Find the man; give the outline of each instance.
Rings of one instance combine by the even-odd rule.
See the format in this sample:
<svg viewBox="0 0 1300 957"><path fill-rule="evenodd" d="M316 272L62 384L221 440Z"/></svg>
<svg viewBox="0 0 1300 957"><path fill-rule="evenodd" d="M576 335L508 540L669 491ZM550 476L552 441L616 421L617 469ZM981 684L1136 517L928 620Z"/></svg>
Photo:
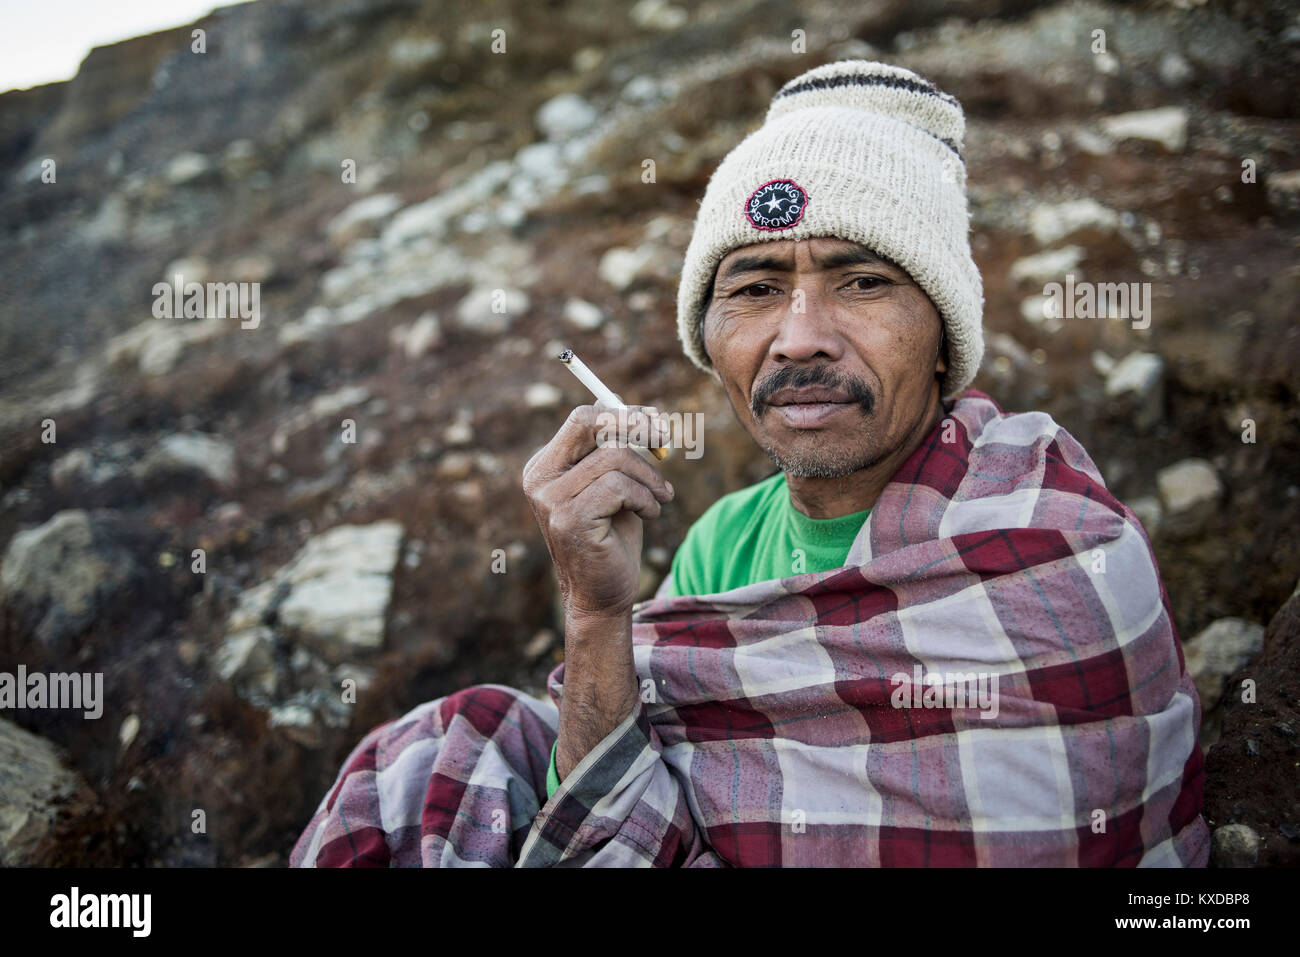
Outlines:
<svg viewBox="0 0 1300 957"><path fill-rule="evenodd" d="M478 686L427 704L366 736L292 852L294 865L1178 865L1204 866L1209 834L1201 815L1200 705L1172 626L1166 594L1140 522L1109 493L1085 449L1043 413L1008 415L969 385L982 359L982 282L968 250L960 105L914 73L877 63L843 60L796 77L776 94L764 124L731 152L710 180L687 251L677 307L685 353L723 386L739 420L780 469L774 477L720 499L691 529L655 599L635 605L643 530L675 492L627 439L658 424L652 410L635 410L614 428L598 406L581 406L524 469L523 482L554 563L565 603L565 660L548 682L555 707L502 686Z"/></svg>

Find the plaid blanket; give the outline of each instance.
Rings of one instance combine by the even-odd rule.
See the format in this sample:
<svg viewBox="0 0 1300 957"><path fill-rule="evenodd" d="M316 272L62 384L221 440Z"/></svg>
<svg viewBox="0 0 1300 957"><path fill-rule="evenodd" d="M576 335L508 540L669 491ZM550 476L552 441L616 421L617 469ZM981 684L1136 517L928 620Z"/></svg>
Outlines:
<svg viewBox="0 0 1300 957"><path fill-rule="evenodd" d="M1045 413L1004 414L987 395L973 390L945 403L946 416L884 489L841 569L753 584L717 595L656 597L634 608L634 658L643 693L635 710L575 767L548 801L544 783L563 693L563 664L548 679L549 702L500 685L478 685L423 705L368 734L349 757L291 854L293 866L643 866L894 865L1205 866L1209 831L1200 814L1204 775L1198 736L1200 704L1172 624L1168 599L1145 534L1134 514L1111 495L1086 451ZM986 696L957 697L955 677L985 681Z"/></svg>

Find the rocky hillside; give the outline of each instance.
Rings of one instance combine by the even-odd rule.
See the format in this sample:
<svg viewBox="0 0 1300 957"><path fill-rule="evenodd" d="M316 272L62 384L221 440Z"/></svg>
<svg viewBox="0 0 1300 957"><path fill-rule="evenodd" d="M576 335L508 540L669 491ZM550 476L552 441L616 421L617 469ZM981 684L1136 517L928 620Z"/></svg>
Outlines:
<svg viewBox="0 0 1300 957"><path fill-rule="evenodd" d="M769 464L734 421L723 395L681 357L673 325L676 282L697 202L717 161L761 119L775 89L812 65L851 56L885 59L924 73L966 105L974 254L986 280L987 358L976 384L1009 410L1044 409L1078 438L1149 530L1206 708L1207 805L1221 865L1299 862L1297 637L1300 566L1300 109L1295 98L1300 21L1285 0L1036 3L1022 0L820 2L540 3L392 0L260 0L176 29L94 50L72 81L0 96L0 670L103 672L103 718L49 709L6 711L0 722L0 864L279 865L359 735L420 702L478 681L507 683L539 694L561 651L549 559L518 484L523 464L586 393L550 356L571 345L630 401L705 414L705 458L664 463L678 499L648 531L645 588L654 588L689 524L719 495L767 475ZM1064 277L1152 284L1151 321L1043 317L1042 286ZM180 274L185 282L259 283L257 319L156 317L154 285Z"/></svg>

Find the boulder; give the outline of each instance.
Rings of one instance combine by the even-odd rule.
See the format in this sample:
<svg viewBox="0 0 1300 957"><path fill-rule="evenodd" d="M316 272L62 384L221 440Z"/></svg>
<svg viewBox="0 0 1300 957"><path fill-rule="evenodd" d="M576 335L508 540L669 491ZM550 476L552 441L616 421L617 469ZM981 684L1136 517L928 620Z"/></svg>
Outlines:
<svg viewBox="0 0 1300 957"><path fill-rule="evenodd" d="M56 748L50 741L29 732L0 717L0 867L40 866L44 863L37 856L41 841L57 829L61 820L74 819L90 810L95 802L94 794L77 773L67 767Z"/></svg>
<svg viewBox="0 0 1300 957"><path fill-rule="evenodd" d="M60 511L41 526L17 533L10 542L0 572L0 604L34 633L42 644L58 652L67 651L70 641L129 595L139 573L134 559L107 528L84 510Z"/></svg>

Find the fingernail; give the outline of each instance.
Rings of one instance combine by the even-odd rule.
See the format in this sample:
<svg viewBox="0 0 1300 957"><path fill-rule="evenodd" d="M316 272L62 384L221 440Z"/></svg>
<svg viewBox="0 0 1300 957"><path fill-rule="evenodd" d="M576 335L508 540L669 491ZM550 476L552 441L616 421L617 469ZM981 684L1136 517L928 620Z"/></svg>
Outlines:
<svg viewBox="0 0 1300 957"><path fill-rule="evenodd" d="M666 482L667 491L670 497L675 495L674 487L671 482Z"/></svg>

